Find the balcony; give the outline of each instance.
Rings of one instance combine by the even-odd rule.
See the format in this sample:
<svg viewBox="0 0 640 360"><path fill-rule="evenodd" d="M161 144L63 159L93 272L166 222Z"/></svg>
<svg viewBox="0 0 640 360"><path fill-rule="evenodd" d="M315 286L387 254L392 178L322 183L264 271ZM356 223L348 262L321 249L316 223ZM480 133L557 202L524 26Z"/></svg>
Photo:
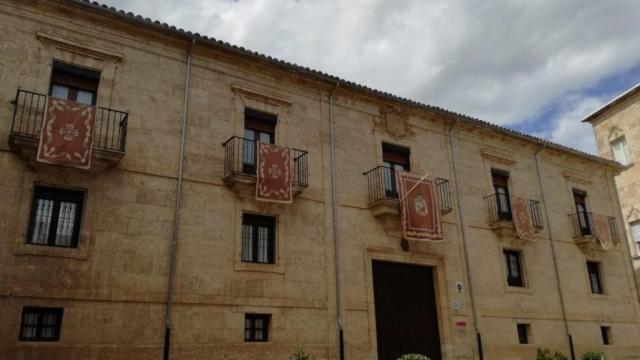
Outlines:
<svg viewBox="0 0 640 360"><path fill-rule="evenodd" d="M239 187L254 187L257 179L256 174L256 158L257 146L256 141L236 136L233 136L222 144L225 150L224 167L224 176L223 181L229 188L238 189L237 185L242 185ZM308 187L308 152L301 150L292 148L293 168L293 177L292 182L294 196L299 194Z"/></svg>
<svg viewBox="0 0 640 360"><path fill-rule="evenodd" d="M18 89L15 99L13 100L14 108L9 142L10 148L34 165L40 165L36 161L36 154L39 144L41 131L47 100L47 95ZM128 113L102 107L96 107L96 119L92 157L91 172L99 172L118 163L125 153L125 145L128 117Z"/></svg>
<svg viewBox="0 0 640 360"><path fill-rule="evenodd" d="M606 249L607 244L602 244L597 238L596 233L597 235L596 223L594 219L596 215L593 212L581 211L579 212L568 214L572 225L574 239L579 246L590 246L595 245L596 248ZM603 231L607 231L611 239L613 245L617 244L620 240L618 227L614 217L606 216L607 228Z"/></svg>
<svg viewBox="0 0 640 360"><path fill-rule="evenodd" d="M375 217L380 219L387 220L387 218L400 217L398 194L396 186L396 175L394 169L384 166L379 166L363 173L367 178L368 183L369 201L368 205ZM436 189L436 193L441 214L446 214L452 211L452 200L449 180L436 177L435 181ZM395 222L397 219L390 220Z"/></svg>
<svg viewBox="0 0 640 360"><path fill-rule="evenodd" d="M517 237L517 233L514 225L511 207L511 199L507 194L501 193L497 193L483 197L488 205L489 214L489 227L494 230L499 237ZM544 223L539 201L533 200L528 200L528 208L529 216L536 233L541 231L544 227Z"/></svg>

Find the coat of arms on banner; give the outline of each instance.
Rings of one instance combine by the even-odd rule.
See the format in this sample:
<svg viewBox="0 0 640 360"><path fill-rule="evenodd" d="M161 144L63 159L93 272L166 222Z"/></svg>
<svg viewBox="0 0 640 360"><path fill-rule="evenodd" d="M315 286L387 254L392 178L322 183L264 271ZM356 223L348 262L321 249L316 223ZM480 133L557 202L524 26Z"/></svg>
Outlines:
<svg viewBox="0 0 640 360"><path fill-rule="evenodd" d="M411 240L440 240L444 238L439 208L434 181L429 178L425 178L417 174L399 171L396 173L397 185L399 192L402 225L404 238Z"/></svg>
<svg viewBox="0 0 640 360"><path fill-rule="evenodd" d="M284 203L292 203L292 184L291 161L291 152L289 148L276 145L258 142L257 160L258 166L257 171L256 194L257 200Z"/></svg>
<svg viewBox="0 0 640 360"><path fill-rule="evenodd" d="M90 168L93 139L96 117L96 110L94 106L82 104L73 101L48 97L47 106L42 124L37 159L40 162L86 169Z"/></svg>
<svg viewBox="0 0 640 360"><path fill-rule="evenodd" d="M511 196L511 207L513 220L518 236L519 237L524 240L531 240L535 233L535 229L532 222L529 212L529 201L523 198L515 196Z"/></svg>

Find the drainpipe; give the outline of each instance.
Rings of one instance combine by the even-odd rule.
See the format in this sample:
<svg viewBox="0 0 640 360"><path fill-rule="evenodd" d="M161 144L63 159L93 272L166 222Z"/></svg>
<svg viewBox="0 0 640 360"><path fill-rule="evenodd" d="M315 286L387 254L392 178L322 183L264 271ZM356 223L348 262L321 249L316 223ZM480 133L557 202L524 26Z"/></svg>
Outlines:
<svg viewBox="0 0 640 360"><path fill-rule="evenodd" d="M176 196L174 220L170 251L170 265L168 277L167 294L167 299L165 315L165 329L163 355L164 360L169 360L170 346L171 320L173 301L173 296L174 278L176 266L176 254L180 214L184 158L184 153L186 137L186 126L188 113L189 97L189 88L191 72L192 56L192 51L195 44L195 38L192 38L187 55L187 65L185 78L184 99L184 106L182 115L179 163L179 169L176 192Z"/></svg>
<svg viewBox="0 0 640 360"><path fill-rule="evenodd" d="M340 360L344 360L344 327L342 315L341 294L340 259L340 241L338 231L338 207L337 202L336 179L335 150L335 135L333 111L333 100L335 91L339 88L339 83L336 83L335 87L331 92L329 96L329 107L331 155L331 174L332 208L332 218L334 247L335 277L336 307L336 314L338 326L339 354Z"/></svg>
<svg viewBox="0 0 640 360"><path fill-rule="evenodd" d="M479 329L477 312L472 283L472 278L470 269L468 245L468 240L464 218L462 199L456 160L456 153L453 135L453 129L457 122L453 123L448 131L452 161L452 166L457 200L458 216L461 232L463 242L464 258L466 270L466 276L469 290L474 328L476 335L479 359L483 360L483 352L481 335Z"/></svg>
<svg viewBox="0 0 640 360"><path fill-rule="evenodd" d="M575 360L575 352L572 338L569 329L564 298L562 290L556 254L555 243L552 236L552 232L551 223L547 207L547 201L544 189L541 165L539 161L539 155L547 146L543 144L541 148L535 153L535 158L536 166L540 189L544 206L543 205L547 228L547 233L551 246L552 256L554 267L557 287L560 299L564 326L568 339L572 360Z"/></svg>

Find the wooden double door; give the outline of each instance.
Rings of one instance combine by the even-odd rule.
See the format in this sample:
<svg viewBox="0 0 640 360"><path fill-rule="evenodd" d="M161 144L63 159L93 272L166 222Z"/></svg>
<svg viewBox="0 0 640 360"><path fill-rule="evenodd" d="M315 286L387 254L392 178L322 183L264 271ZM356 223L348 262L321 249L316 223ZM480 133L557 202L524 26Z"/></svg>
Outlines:
<svg viewBox="0 0 640 360"><path fill-rule="evenodd" d="M378 360L395 360L403 354L415 353L425 355L432 360L442 360L434 284L434 273L432 267L420 266L389 262L373 261L373 276L378 356Z"/></svg>

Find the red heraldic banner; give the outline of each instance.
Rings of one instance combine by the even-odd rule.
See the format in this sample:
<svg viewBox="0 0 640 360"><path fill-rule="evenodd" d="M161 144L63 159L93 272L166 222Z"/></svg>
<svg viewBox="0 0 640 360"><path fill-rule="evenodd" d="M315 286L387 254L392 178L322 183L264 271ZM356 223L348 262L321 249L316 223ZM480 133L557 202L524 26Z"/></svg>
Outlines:
<svg viewBox="0 0 640 360"><path fill-rule="evenodd" d="M291 161L290 149L285 147L258 142L257 161L258 164L257 173L256 196L257 200L282 203L292 203L292 184Z"/></svg>
<svg viewBox="0 0 640 360"><path fill-rule="evenodd" d="M529 206L529 201L523 198L515 196L511 196L511 204L513 220L516 230L519 237L524 240L531 240L535 232L534 226L530 217L528 208Z"/></svg>
<svg viewBox="0 0 640 360"><path fill-rule="evenodd" d="M442 240L444 237L435 187L433 180L426 178L425 180L421 175L401 171L397 171L396 175L401 211L401 218L404 238L410 240Z"/></svg>
<svg viewBox="0 0 640 360"><path fill-rule="evenodd" d="M593 219L595 231L595 234L603 249L606 250L610 250L614 245L613 240L611 236L608 217L600 214L593 214Z"/></svg>
<svg viewBox="0 0 640 360"><path fill-rule="evenodd" d="M93 145L93 136L96 118L96 110L94 106L86 105L72 101L49 97L41 130L37 159L40 162L86 169L90 168L91 156Z"/></svg>

